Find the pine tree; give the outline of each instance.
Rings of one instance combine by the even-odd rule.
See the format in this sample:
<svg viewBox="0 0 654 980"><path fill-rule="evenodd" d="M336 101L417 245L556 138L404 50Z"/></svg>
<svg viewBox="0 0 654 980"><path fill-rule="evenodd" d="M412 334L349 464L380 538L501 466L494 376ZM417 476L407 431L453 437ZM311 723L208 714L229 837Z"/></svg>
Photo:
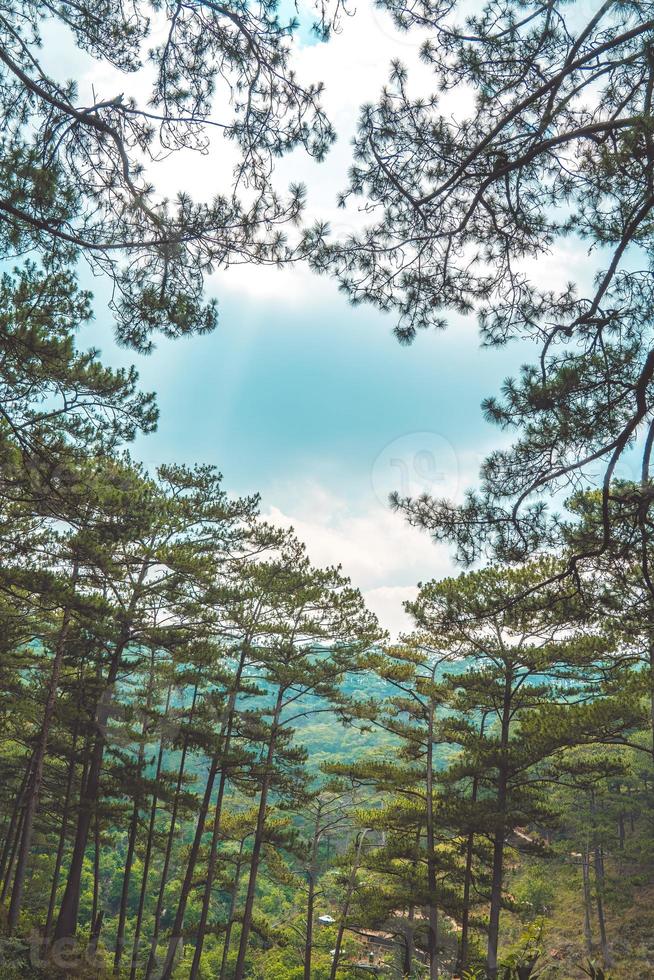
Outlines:
<svg viewBox="0 0 654 980"><path fill-rule="evenodd" d="M74 935L76 929L82 862L88 839L92 813L98 798L105 745L110 728L111 713L124 676L131 668L129 652L131 647L146 642L150 645L184 642L188 630L199 638L201 626L210 631L213 624L209 603L204 597L196 598L198 587L203 581L209 582L220 554L237 540L242 522L250 519L257 500L229 502L220 487L220 478L209 469L188 470L171 467L159 470L159 485L140 479L139 490L129 485L131 533L121 548L112 543L111 558L98 566L101 582L110 596L116 623L106 642L106 651L102 671L102 686L95 713L97 728L79 812L73 855L55 932L55 940ZM157 618L159 608L166 609L165 616Z"/></svg>
<svg viewBox="0 0 654 980"><path fill-rule="evenodd" d="M653 350L651 324L652 225L654 173L653 114L650 46L652 3L599 4L588 13L576 7L525 7L520 0L488 0L474 8L448 0L426 0L405 7L388 0L383 4L399 29L418 34L435 93L467 90L472 97L455 108L412 81L410 69L396 59L380 97L362 108L347 189L341 203L359 197L371 223L341 241L329 239L321 229L312 236L314 268L334 275L350 298L396 314L398 339L409 343L421 329L445 327L449 314L477 314L482 344L498 348L518 339L533 347L526 364L482 405L487 418L515 437L509 446L490 452L482 467L479 490L468 493L463 503L424 497L394 500L412 522L454 545L460 561L524 561L559 539L559 522L547 499L565 486L600 485L602 496L602 551L611 541L613 479L620 466L630 467L639 431L645 433L636 450L646 486L651 484ZM565 282L550 287L541 282L539 258L550 253L564 255L571 238L581 257ZM592 570L595 551L579 550L558 573L566 576L583 566ZM642 498L645 512L651 507L651 494Z"/></svg>
<svg viewBox="0 0 654 980"><path fill-rule="evenodd" d="M0 209L0 257L33 252L39 257L55 254L72 261L84 256L94 272L110 277L113 287L112 307L121 341L144 350L150 349L152 332L159 330L172 337L213 329L217 318L215 303L203 301L203 278L216 266L237 261L274 262L303 253L286 245L280 228L297 220L303 207L303 189L293 185L282 199L271 185L272 159L298 147L320 160L335 137L322 108L320 84L302 82L295 76L289 39L298 24L281 21L273 4L226 7L217 3L168 9L168 42L159 45L150 5L140 0L129 7L103 2L100 7L87 1L47 9L34 0L6 5L1 15L0 102L6 133L0 157L0 175L6 191ZM235 177L223 188L215 188L208 202L193 200L185 186L167 202L150 182L161 152L204 152L220 131L236 149ZM44 65L40 50L49 28L48 17L67 32L71 46L123 77L125 89L138 92L136 81L146 51L153 75L146 75L149 90L142 102L111 90L85 104L77 82L61 79ZM257 191L251 196L241 190L244 183Z"/></svg>
<svg viewBox="0 0 654 980"><path fill-rule="evenodd" d="M461 755L453 760L446 778L468 797L476 784L475 810L484 814L485 829L493 843L489 904L487 972L492 980L498 975L499 926L503 897L504 856L507 838L514 828L536 821L548 823L548 804L537 768L555 753L586 738L599 740L631 723L633 715L605 718L604 704L587 705L587 691L600 682L608 642L578 627L578 610L556 592L545 592L535 587L556 572L550 559L517 569L491 568L423 586L416 601L408 605L419 629L419 635L456 654L464 669L447 675L454 715L444 723L443 734L463 749ZM486 717L483 732L473 718Z"/></svg>

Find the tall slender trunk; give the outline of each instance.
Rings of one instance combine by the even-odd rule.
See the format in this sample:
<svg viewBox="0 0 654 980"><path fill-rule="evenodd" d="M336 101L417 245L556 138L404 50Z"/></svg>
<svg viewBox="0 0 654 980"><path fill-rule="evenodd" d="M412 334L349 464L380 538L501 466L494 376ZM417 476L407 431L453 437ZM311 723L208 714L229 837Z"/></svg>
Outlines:
<svg viewBox="0 0 654 980"><path fill-rule="evenodd" d="M268 797L272 774L272 768L276 747L284 690L279 688L273 715L261 791L250 867L250 871L244 908L238 954L234 977L234 980L243 980L248 943L251 926L256 886L265 831Z"/></svg>
<svg viewBox="0 0 654 980"><path fill-rule="evenodd" d="M136 980L142 925L152 852L158 801L158 785L162 769L164 753L164 741L163 736L160 740L155 771L154 783L155 787L152 796L148 825L148 829L139 896L133 944L132 962L130 972L130 980ZM172 685L168 686L164 712L164 721L168 716L172 689Z"/></svg>
<svg viewBox="0 0 654 980"><path fill-rule="evenodd" d="M96 936L96 928L101 929L104 912L100 912L101 847L100 809L97 802L93 814L93 876L91 922L91 936ZM83 775L81 786L85 788L89 765L91 740L89 739L86 747L83 768ZM101 664L99 659L96 670L98 683L101 681Z"/></svg>
<svg viewBox="0 0 654 980"><path fill-rule="evenodd" d="M219 980L225 980L232 931L235 918L241 869L244 862L243 855L244 850L245 838L243 838L240 843L239 851L236 862L234 880L230 898L230 903L223 944L223 949L219 976Z"/></svg>
<svg viewBox="0 0 654 980"><path fill-rule="evenodd" d="M231 735L238 692L249 649L248 640L243 646L227 704L224 711L222 727L217 750L213 758L206 790L197 823L195 835L179 900L163 971L160 980L170 980L177 950L183 935L183 927L186 907L205 826L216 774L231 741ZM215 868L216 850L226 776L224 765L221 776L211 845L213 864L208 874L203 901L202 917L199 932L200 942L196 944L196 949L190 976L196 976L202 949L202 942L207 919Z"/></svg>
<svg viewBox="0 0 654 980"><path fill-rule="evenodd" d="M170 980L175 963L177 953L183 938L183 926L187 903L190 893L202 839L205 831L205 825L220 759L219 755L215 754L211 760L203 797L198 814L194 837L187 862L186 871L180 894L174 922L172 928L165 961L159 980Z"/></svg>
<svg viewBox="0 0 654 980"><path fill-rule="evenodd" d="M4 903L12 881L13 875L14 863L21 837L24 815L24 809L21 808L17 824L16 833L8 858L5 876L0 897L0 904Z"/></svg>
<svg viewBox="0 0 654 980"><path fill-rule="evenodd" d="M330 971L329 980L335 980L339 964L342 944L352 897L356 883L356 878L361 856L363 844L368 828L365 828L359 833L355 851L354 859L348 880L345 897L341 911L340 917Z"/></svg>
<svg viewBox="0 0 654 980"><path fill-rule="evenodd" d="M188 734L183 739L182 748L171 812L171 817L168 831L159 887L153 921L153 925L149 956L145 972L145 980L149 980L154 968L160 930L164 898L175 835L183 779L190 738ZM194 688L188 723L192 724L196 707L198 691L197 683Z"/></svg>
<svg viewBox="0 0 654 980"><path fill-rule="evenodd" d="M101 909L92 921L89 941L88 952L92 957L96 953L102 929L104 917L104 909Z"/></svg>
<svg viewBox="0 0 654 980"><path fill-rule="evenodd" d="M403 978L407 978L411 977L415 946L414 943L413 924L414 914L414 906L411 906L408 918L410 927L404 935L403 968Z"/></svg>
<svg viewBox="0 0 654 980"><path fill-rule="evenodd" d="M138 824L140 805L140 793L137 787L135 794L128 832L128 841L121 893L115 947L113 972L115 976L120 976L120 967L125 941L125 929L130 882L138 830ZM143 767L145 752L145 742L147 727L144 720L142 727L141 739L138 754L136 779L140 779Z"/></svg>
<svg viewBox="0 0 654 980"><path fill-rule="evenodd" d="M487 969L489 980L496 980L498 972L498 963L499 927L502 897L504 852L506 832L506 818L509 762L508 755L513 672L507 668L505 679L501 725L500 750L500 758L498 766L498 783L496 803L496 826L494 834L490 910L489 919Z"/></svg>
<svg viewBox="0 0 654 980"><path fill-rule="evenodd" d="M311 975L313 937L314 906L315 896L315 870L310 870L308 878L307 911L306 914L306 932L304 962L304 980L310 980Z"/></svg>
<svg viewBox="0 0 654 980"><path fill-rule="evenodd" d="M117 678L124 644L114 654L107 679L105 694L101 700L96 715L97 730L88 764L88 770L81 796L75 837L66 885L62 899L54 935L55 941L75 936L77 928L82 870L92 818L97 806L100 788L100 781L104 751L104 729L110 716L112 696L111 692Z"/></svg>
<svg viewBox="0 0 654 980"><path fill-rule="evenodd" d="M94 816L93 847L93 889L91 919L91 923L92 929L95 929L95 924L99 914L101 865L100 864L101 841L100 826L100 820L98 807L96 806Z"/></svg>
<svg viewBox="0 0 654 980"><path fill-rule="evenodd" d="M28 859L30 854L34 823L40 799L44 766L51 726L54 715L65 649L72 619L72 613L69 603L64 607L61 624L55 645L54 655L40 732L34 754L30 778L26 792L23 825L18 851L14 881L8 914L8 929L10 936L15 929L20 914ZM78 578L78 562L74 559L71 576L71 588L75 590Z"/></svg>
<svg viewBox="0 0 654 980"><path fill-rule="evenodd" d="M592 928L592 900L590 880L590 853L588 844L586 844L582 856L582 873L583 895L584 917L584 937L587 953L591 958L594 951L593 945Z"/></svg>
<svg viewBox="0 0 654 980"><path fill-rule="evenodd" d="M19 834L18 826L20 822L25 795L30 776L33 758L32 754L24 771L19 789L14 799L12 811L5 833L3 847L0 857L0 880L4 881L10 855L15 847Z"/></svg>
<svg viewBox="0 0 654 980"><path fill-rule="evenodd" d="M249 648L247 642L243 647L227 705L225 722L219 750L219 754L223 760L217 795L205 885L200 920L198 926L193 960L188 980L196 980L199 969L209 912L217 859L217 850L225 789L227 780L228 764L227 759L231 746L232 733L238 692Z"/></svg>
<svg viewBox="0 0 654 980"><path fill-rule="evenodd" d="M413 961L415 954L415 905L412 901L408 908L408 913L407 917L408 923L405 938L404 961L404 972L407 977L411 974L413 966ZM415 850L415 859L411 862L414 876L418 866L420 850L420 843L422 835L422 826L419 826L416 833Z"/></svg>
<svg viewBox="0 0 654 980"><path fill-rule="evenodd" d="M605 915L604 908L604 893L605 889L603 863L600 845L596 844L594 851L594 865L596 889L596 902L600 940L604 968L609 969L612 965L612 959L610 954L607 936Z"/></svg>
<svg viewBox="0 0 654 980"><path fill-rule="evenodd" d="M97 731L90 759L86 781L81 797L76 832L67 881L54 934L55 940L73 937L77 928L82 870L92 817L98 802L105 741L105 732L111 711L114 689L118 676L124 652L128 645L134 616L148 569L149 560L144 558L126 611L124 623L111 659L105 685L105 690L98 704L96 715Z"/></svg>
<svg viewBox="0 0 654 980"><path fill-rule="evenodd" d="M458 970L462 975L467 967L469 944L470 896L472 884L472 867L473 863L475 834L470 830L466 842L464 880L462 910L461 934L458 963ZM473 810L477 801L479 785L479 778L476 773L473 778L471 789L471 807ZM480 741L483 739L486 719L486 712L481 719L479 735Z"/></svg>
<svg viewBox="0 0 654 980"><path fill-rule="evenodd" d="M595 896L601 949L604 968L608 969L613 965L608 943L604 905L605 882L603 856L601 844L597 834L595 817L596 809L595 793L591 789L591 819L594 828L593 837L593 858L595 881Z"/></svg>
<svg viewBox="0 0 654 980"><path fill-rule="evenodd" d="M320 827L322 811L320 802L318 802L312 842L307 871L308 884L305 941L304 966L304 980L311 980L311 973L313 936L315 890L319 841L320 841Z"/></svg>
<svg viewBox="0 0 654 980"><path fill-rule="evenodd" d="M51 930L61 867L65 848L70 812L70 807L75 771L77 763L76 756L76 751L79 723L79 717L76 717L72 734L71 753L68 769L63 806L63 811L58 844L55 860L50 894L44 930L44 935L46 942Z"/></svg>
<svg viewBox="0 0 654 980"><path fill-rule="evenodd" d="M426 782L426 827L428 894L429 898L428 916L429 930L428 950L429 956L429 980L438 980L439 973L438 950L438 922L435 850L435 834L433 804L433 763L434 707L433 698L430 696L427 715L428 725L427 735Z"/></svg>
<svg viewBox="0 0 654 980"><path fill-rule="evenodd" d="M217 859L217 850L220 828L221 813L226 782L226 772L223 765L220 778L211 836L210 851L207 864L207 871L200 918L198 926L193 959L189 976L189 980L196 980L199 969L210 906Z"/></svg>

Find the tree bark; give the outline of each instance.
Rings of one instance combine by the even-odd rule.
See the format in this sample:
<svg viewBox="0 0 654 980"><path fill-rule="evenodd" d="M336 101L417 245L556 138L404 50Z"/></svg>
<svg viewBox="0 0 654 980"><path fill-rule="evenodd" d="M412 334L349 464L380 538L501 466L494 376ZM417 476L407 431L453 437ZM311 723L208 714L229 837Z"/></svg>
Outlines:
<svg viewBox="0 0 654 980"><path fill-rule="evenodd" d="M305 946L304 961L304 980L311 980L311 972L313 936L315 889L317 870L317 861L320 836L321 806L318 801L316 817L307 873L308 881Z"/></svg>
<svg viewBox="0 0 654 980"><path fill-rule="evenodd" d="M217 859L217 848L220 830L221 813L226 781L226 773L223 766L220 777L211 838L210 851L207 866L207 872L200 919L197 932L194 955L188 980L195 980L198 974L209 912Z"/></svg>
<svg viewBox="0 0 654 980"><path fill-rule="evenodd" d="M62 820L54 868L44 931L44 935L46 942L51 930L61 867L65 848L70 812L70 804L76 766L76 748L78 732L79 718L76 717L72 735L71 754L68 770L64 800Z"/></svg>
<svg viewBox="0 0 654 980"><path fill-rule="evenodd" d="M359 833L355 851L355 855L353 865L348 880L345 898L341 912L340 918L330 972L329 980L335 980L339 964L341 948L352 896L356 882L356 877L359 865L363 844L368 828L366 828Z"/></svg>
<svg viewBox="0 0 654 980"><path fill-rule="evenodd" d="M153 923L153 929L148 960L145 972L145 980L149 980L154 969L156 953L158 944L165 891L168 880L168 875L175 835L181 790L190 738L188 734L184 737L173 801L159 888ZM196 683L194 690L189 716L189 725L192 724L198 695L198 686Z"/></svg>
<svg viewBox="0 0 654 980"><path fill-rule="evenodd" d="M590 855L588 845L585 845L582 857L582 871L583 893L584 919L584 936L586 948L589 957L592 957L594 950L592 932L592 902L590 880Z"/></svg>
<svg viewBox="0 0 654 980"><path fill-rule="evenodd" d="M30 778L26 792L22 832L17 857L14 881L8 914L8 931L10 936L14 931L20 914L27 866L30 853L35 818L39 805L44 766L51 726L54 715L65 649L72 618L70 603L64 607L61 624L55 645L54 655L41 728L34 754ZM78 579L78 563L76 559L72 565L71 586L74 592Z"/></svg>
<svg viewBox="0 0 654 980"><path fill-rule="evenodd" d="M115 976L120 976L120 967L125 941L125 929L130 883L138 829L140 794L138 788L135 793L128 834L128 842L119 909L119 914L115 944L114 962L113 971ZM146 724L144 720L142 728L142 736L138 753L136 779L140 779L143 766L145 750Z"/></svg>
<svg viewBox="0 0 654 980"><path fill-rule="evenodd" d="M604 877L603 858L600 845L596 843L594 849L594 866L596 890L596 902L600 940L604 968L608 969L613 965L608 943L604 907L604 896L605 886Z"/></svg>
<svg viewBox="0 0 654 980"><path fill-rule="evenodd" d="M4 903L12 881L14 864L18 847L21 837L24 814L24 809L21 809L17 823L16 834L9 855L1 894L0 895L0 904Z"/></svg>
<svg viewBox="0 0 654 980"><path fill-rule="evenodd" d="M458 970L462 975L467 968L469 941L470 895L472 884L472 870L475 834L471 831L468 835L466 842L466 851L463 894L461 932L459 955ZM479 782L477 774L473 778L471 790L471 807L473 810L477 801ZM479 734L480 740L483 739L486 717L485 713L481 721Z"/></svg>
<svg viewBox="0 0 654 980"><path fill-rule="evenodd" d="M605 888L603 854L600 841L597 833L595 820L596 806L595 793L591 789L591 820L594 826L593 837L593 851L595 882L595 896L601 949L604 968L607 969L613 966L608 944L604 906L604 896Z"/></svg>
<svg viewBox="0 0 654 980"><path fill-rule="evenodd" d="M235 868L235 874L230 901L230 905L223 944L219 980L225 980L232 931L234 922L237 903L241 868L244 862L243 857L245 838L241 840Z"/></svg>
<svg viewBox="0 0 654 980"><path fill-rule="evenodd" d="M22 809L25 793L30 777L33 758L33 754L31 754L24 772L19 790L15 797L11 815L5 833L2 853L0 857L0 881L6 881L6 874L10 855L14 851L17 839L20 833L19 826L21 819Z"/></svg>
<svg viewBox="0 0 654 980"><path fill-rule="evenodd" d="M175 963L176 956L183 938L183 925L187 903L190 893L207 817L215 780L219 764L219 757L216 753L212 758L204 793L197 819L194 837L190 851L178 904L160 980L170 980Z"/></svg>
<svg viewBox="0 0 654 980"><path fill-rule="evenodd" d="M513 674L511 670L506 671L501 723L500 752L498 779L496 824L493 845L493 857L489 922L487 964L488 980L496 980L498 972L499 925L502 899L503 875L503 865L506 831L506 816L508 781L508 753Z"/></svg>
<svg viewBox="0 0 654 980"><path fill-rule="evenodd" d="M149 816L148 829L139 896L133 944L132 962L130 972L130 980L136 980L142 925L153 845L156 818L158 803L158 785L161 774L164 754L164 741L163 736L160 740L154 779L155 788L152 797ZM167 693L164 714L164 721L168 716L172 688L170 684Z"/></svg>
<svg viewBox="0 0 654 980"><path fill-rule="evenodd" d="M100 830L100 821L98 808L96 806L94 817L93 848L93 893L91 922L94 923L98 917L99 913L101 868L100 863L101 839Z"/></svg>
<svg viewBox="0 0 654 980"><path fill-rule="evenodd" d="M77 929L80 895L81 877L92 817L96 810L99 796L101 774L104 751L104 737L103 730L110 716L111 702L111 690L117 678L122 651L113 658L107 681L107 688L98 708L96 719L98 730L94 740L85 783L82 791L74 844L69 868L69 872L56 926L54 936L55 941L74 936Z"/></svg>
<svg viewBox="0 0 654 980"><path fill-rule="evenodd" d="M243 980L248 943L251 926L257 878L258 874L265 831L268 797L272 773L272 767L275 753L283 696L283 691L280 687L278 694L272 719L270 736L259 803L258 813L252 852L248 885L244 907L238 955L234 976L234 980Z"/></svg>
<svg viewBox="0 0 654 980"><path fill-rule="evenodd" d="M216 802L207 870L200 921L199 921L193 960L188 980L197 980L210 906L217 859L217 848L220 831L220 825L224 795L227 779L227 757L230 749L238 689L245 664L247 647L245 644L234 679L234 686L228 701L224 730L221 740L219 753L223 760Z"/></svg>
<svg viewBox="0 0 654 980"><path fill-rule="evenodd" d="M426 805L426 828L428 888L429 902L428 914L429 932L428 950L429 958L429 980L439 980L437 891L435 853L435 834L433 804L433 762L434 706L433 698L430 697L427 714L428 723L427 740Z"/></svg>
<svg viewBox="0 0 654 980"><path fill-rule="evenodd" d="M111 711L114 687L117 680L124 652L129 643L134 616L148 568L148 559L143 559L125 616L125 620L109 666L104 693L99 702L96 714L97 731L89 764L87 776L80 803L76 832L67 881L54 934L55 940L74 937L77 928L82 870L92 816L98 801L105 740L105 732Z"/></svg>

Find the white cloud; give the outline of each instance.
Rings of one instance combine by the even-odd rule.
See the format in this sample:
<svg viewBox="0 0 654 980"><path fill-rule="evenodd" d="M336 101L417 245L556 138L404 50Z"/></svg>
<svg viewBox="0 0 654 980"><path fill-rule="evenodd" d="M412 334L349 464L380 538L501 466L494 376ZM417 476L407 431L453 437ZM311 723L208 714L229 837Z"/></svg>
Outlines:
<svg viewBox="0 0 654 980"><path fill-rule="evenodd" d="M368 608L377 615L379 620L389 632L392 638L397 638L400 634L411 631L412 626L411 619L402 607L405 602L414 598L418 591L417 586L388 586L375 589L367 590L363 593Z"/></svg>
<svg viewBox="0 0 654 980"><path fill-rule="evenodd" d="M446 547L434 544L427 534L409 526L402 516L376 502L362 502L357 506L313 482L307 482L286 492L282 489L266 496L285 497L283 504L273 504L263 513L266 519L281 527L293 527L299 538L306 544L311 560L319 566L340 564L355 586L359 587L384 626L394 635L410 625L402 609L402 603L415 595L417 582L452 574L454 570Z"/></svg>
<svg viewBox="0 0 654 980"><path fill-rule="evenodd" d="M334 236L343 236L370 220L354 203L343 211L337 207L337 194L345 189L351 158L351 140L355 134L361 105L376 100L388 77L391 60L398 57L411 68L411 82L424 94L433 88L431 71L417 57L423 36L420 31L397 32L389 14L368 2L357 5L355 17L343 17L342 30L325 43L307 45L296 36L292 42L292 65L300 82L324 82L323 105L337 132L337 141L321 164L310 159L301 147L275 163L274 185L282 195L290 183L304 182L308 188L307 222L317 219L329 222ZM137 73L124 74L107 62L98 61L74 46L68 30L57 21L49 20L45 32L46 42L42 57L45 68L58 78L72 72L77 78L79 103L85 105L123 93L147 108L154 74L147 60ZM179 191L189 192L197 200L206 201L229 188L238 153L235 143L224 139L219 130L209 131L210 145L206 154L187 150L143 162L158 194L173 199ZM297 305L308 300L328 302L334 298L335 285L316 276L304 265L290 269L237 266L219 272L208 281L208 292L217 296L227 292L265 302L272 300ZM226 86L217 86L213 118L223 121L231 117L230 92ZM149 44L156 44L166 36L168 25L164 15L154 16ZM316 17L312 0L303 0L299 11L307 24ZM60 52L64 48L68 55L62 63Z"/></svg>

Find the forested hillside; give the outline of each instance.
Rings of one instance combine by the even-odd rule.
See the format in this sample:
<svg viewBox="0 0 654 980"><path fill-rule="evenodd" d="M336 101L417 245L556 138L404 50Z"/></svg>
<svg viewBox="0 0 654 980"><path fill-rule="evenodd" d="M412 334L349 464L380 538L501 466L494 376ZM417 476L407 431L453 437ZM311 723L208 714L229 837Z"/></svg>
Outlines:
<svg viewBox="0 0 654 980"><path fill-rule="evenodd" d="M5 0L0 9L0 980L115 977L136 980L347 980L370 976L415 980L643 980L654 977L654 330L654 4L648 0L562 3L557 0L379 0L374 9L398 42L418 36L410 67L394 59L387 87L361 110L340 205L352 221L343 233L306 214L307 191L298 181L279 191L280 159L322 161L337 136L324 108L323 85L296 72L303 44L323 52L361 16L343 0L289 9L275 0ZM408 627L396 637L339 564L321 566L288 522L271 520L259 495L238 495L213 465L166 460L148 469L132 444L158 427L156 397L142 390L136 368L110 367L128 350L157 357L155 339L208 333L217 325L214 272L238 265L255 278L265 266L331 277L351 301L391 317L400 342L474 314L484 348L519 344L526 362L482 407L498 438L482 463L478 483L456 500L398 490L389 501L395 519L448 546L452 571L403 589ZM94 343L94 317L112 320L117 345L106 365ZM216 187L196 187L186 166L194 153L214 163ZM87 290L93 276L101 282L101 302ZM470 412L453 393L451 415Z"/></svg>

